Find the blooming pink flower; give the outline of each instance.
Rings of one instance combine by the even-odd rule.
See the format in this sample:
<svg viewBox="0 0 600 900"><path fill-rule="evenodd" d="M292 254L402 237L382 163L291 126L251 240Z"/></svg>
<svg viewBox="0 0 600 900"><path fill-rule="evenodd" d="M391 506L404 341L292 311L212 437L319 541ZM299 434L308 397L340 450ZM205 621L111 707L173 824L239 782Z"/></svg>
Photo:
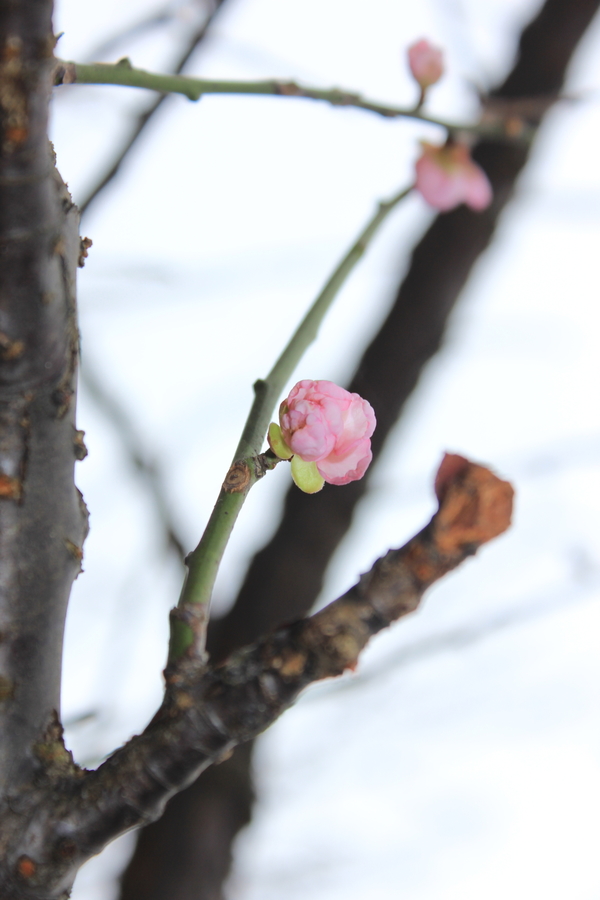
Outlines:
<svg viewBox="0 0 600 900"><path fill-rule="evenodd" d="M319 474L328 483L341 485L362 478L372 458L370 438L377 422L371 405L357 394L349 392L329 381L303 380L296 384L279 408L281 436L290 453L307 463L315 463ZM287 455L286 450L269 438L276 455Z"/></svg>
<svg viewBox="0 0 600 900"><path fill-rule="evenodd" d="M422 142L423 153L416 164L416 188L430 205L441 211L447 211L464 202L474 210L481 210L490 205L493 196L491 185L485 173L471 158L468 147L464 144L452 143L439 147Z"/></svg>
<svg viewBox="0 0 600 900"><path fill-rule="evenodd" d="M407 53L410 70L413 76L423 91L440 79L444 71L442 51L431 44L426 39L422 39L409 47Z"/></svg>

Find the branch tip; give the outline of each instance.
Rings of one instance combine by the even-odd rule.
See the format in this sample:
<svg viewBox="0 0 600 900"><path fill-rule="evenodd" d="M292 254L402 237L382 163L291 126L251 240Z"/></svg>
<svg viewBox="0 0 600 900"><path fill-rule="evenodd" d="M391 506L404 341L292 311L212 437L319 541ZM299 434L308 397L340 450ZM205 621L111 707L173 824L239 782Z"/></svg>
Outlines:
<svg viewBox="0 0 600 900"><path fill-rule="evenodd" d="M482 544L503 533L511 523L512 508L514 491L510 483L501 479L485 467L471 462L460 455L446 453L435 478L435 489L440 505L438 511L432 520L434 539L440 551L445 555L452 555L460 551L467 552L470 546L472 553Z"/></svg>

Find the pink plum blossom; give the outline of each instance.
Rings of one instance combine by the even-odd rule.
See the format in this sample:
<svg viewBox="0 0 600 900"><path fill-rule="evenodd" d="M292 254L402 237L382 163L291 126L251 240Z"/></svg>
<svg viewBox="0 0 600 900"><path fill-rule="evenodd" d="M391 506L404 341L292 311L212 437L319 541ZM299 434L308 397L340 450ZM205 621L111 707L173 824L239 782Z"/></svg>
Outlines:
<svg viewBox="0 0 600 900"><path fill-rule="evenodd" d="M328 483L342 485L362 478L372 458L370 438L376 425L374 411L368 402L355 393L351 393L329 381L304 380L297 383L282 403L279 410L281 437L291 454L308 463L315 463L319 474ZM283 455L276 446L272 441L272 446L277 455Z"/></svg>
<svg viewBox="0 0 600 900"><path fill-rule="evenodd" d="M410 71L423 92L440 79L444 71L442 51L431 44L426 39L422 39L409 47L407 52Z"/></svg>
<svg viewBox="0 0 600 900"><path fill-rule="evenodd" d="M488 207L493 197L491 185L484 171L471 159L469 149L465 144L451 143L441 147L422 142L423 152L416 164L416 188L430 205L441 211L447 211L464 202L474 210L482 210Z"/></svg>

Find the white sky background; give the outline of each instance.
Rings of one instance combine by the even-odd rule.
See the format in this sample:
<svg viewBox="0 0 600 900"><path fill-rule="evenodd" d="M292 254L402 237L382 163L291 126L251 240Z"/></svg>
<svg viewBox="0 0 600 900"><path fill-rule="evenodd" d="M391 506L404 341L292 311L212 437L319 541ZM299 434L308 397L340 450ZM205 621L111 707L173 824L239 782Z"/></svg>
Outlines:
<svg viewBox="0 0 600 900"><path fill-rule="evenodd" d="M531 900L599 900L600 780L600 433L597 260L600 231L600 23L595 23L572 69L569 92L590 92L590 100L553 111L496 239L469 282L442 353L430 365L378 468L353 529L331 566L322 601L333 599L382 553L417 531L433 511L432 476L445 448L491 463L519 491L514 529L431 591L421 611L374 641L355 676L312 689L262 739L257 757L260 797L253 826L239 838L229 900L440 900ZM196 103L174 98L83 226L95 243L79 280L83 353L121 401L161 463L175 513L191 547L200 536L249 407L252 381L265 374L318 289L380 200L410 181L420 137L436 138L436 129L292 99L215 97ZM144 726L160 699L169 609L177 599L180 575L166 559L154 513L110 426L82 391L79 419L90 453L77 475L92 514L83 575L76 583L66 631L64 709L67 720L92 710L96 717L68 730L78 760L91 763ZM210 77L291 77L321 85L340 85L386 101L411 103L416 96L404 63L404 47L425 34L446 48L449 74L431 94L431 110L450 117L468 116L475 106L467 82L488 86L509 68L516 31L539 5L531 0L428 0L419 4L381 0L231 0L189 72ZM344 381L385 314L411 248L431 216L421 199L413 196L398 210L344 291L296 376ZM141 91L76 86L58 91L52 129L60 168L77 201L95 181L134 110L149 101ZM61 56L82 60L106 37L160 3L65 0L56 9ZM254 490L242 514L217 591L221 607L234 597L248 555L269 537L289 474L282 465ZM74 900L109 900L114 894L113 876L130 845L126 838L81 871ZM117 48L139 65L163 70L176 55L185 24Z"/></svg>

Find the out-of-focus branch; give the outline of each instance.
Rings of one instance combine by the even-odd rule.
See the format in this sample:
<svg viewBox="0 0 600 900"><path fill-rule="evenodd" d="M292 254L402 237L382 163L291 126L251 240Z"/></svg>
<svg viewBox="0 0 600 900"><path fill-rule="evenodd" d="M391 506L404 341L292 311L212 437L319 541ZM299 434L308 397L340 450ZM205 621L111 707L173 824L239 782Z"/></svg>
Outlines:
<svg viewBox="0 0 600 900"><path fill-rule="evenodd" d="M482 545L505 531L511 520L513 489L484 467L455 456L445 456L435 482L440 507L427 526L401 549L389 551L343 596L313 616L284 627L232 657L226 664L205 670L188 666L186 660L170 669L164 702L145 732L133 738L94 772L85 773L70 764L58 730L51 730L37 750L40 762L37 803L31 803L27 832L23 833L21 812L6 815L0 873L0 888L11 883L16 869L47 900L57 900L81 864L119 834L160 815L167 799L208 766L227 757L235 746L258 735L292 704L300 691L313 682L338 675L356 665L360 653L373 635L418 607L425 590L475 552ZM10 843L13 828L18 838L14 850Z"/></svg>
<svg viewBox="0 0 600 900"><path fill-rule="evenodd" d="M156 28L170 23L177 19L184 18L186 9L191 14L190 18L202 17L203 21L213 13L220 0L187 0L187 2L178 2L174 1L156 10L114 33L99 44L88 54L88 59L98 59L109 55L125 42L130 42L140 36Z"/></svg>
<svg viewBox="0 0 600 900"><path fill-rule="evenodd" d="M501 213L529 156L529 147L486 140L473 153L492 181L495 198L492 206L484 215L462 208L436 218L415 249L411 263L389 315L363 357L348 388L367 398L375 408L379 424L371 442L376 459L427 363L440 347L449 316L474 266L492 238ZM159 821L141 831L133 856L123 877L120 900L190 900L220 900L231 855L231 844L237 832L249 820L251 796L250 754L246 748L216 770L208 769L195 784L172 800ZM351 524L354 511L367 486L373 466L362 481L350 484L343 491L327 490L308 498L296 490L288 492L281 524L269 544L255 556L231 612L209 626L208 649L215 658L222 658L280 623L306 614L319 594L328 563ZM510 75L492 95L495 101L537 97L536 121L547 97L560 94L569 60L599 7L599 0L548 0L522 34L517 60ZM181 823L206 821L210 811L211 828L193 833ZM225 768L232 772L230 781L225 776Z"/></svg>
<svg viewBox="0 0 600 900"><path fill-rule="evenodd" d="M128 136L115 155L113 161L106 172L83 200L79 204L80 213L82 217L99 195L111 182L116 176L125 160L150 122L164 102L171 95L162 93L144 110L138 115ZM173 68L173 72L177 74L181 73L195 51L206 35L215 17L225 0L214 0L213 10L196 30L191 35Z"/></svg>
<svg viewBox="0 0 600 900"><path fill-rule="evenodd" d="M165 536L166 544L182 562L187 551L184 540L173 518L168 500L165 495L162 478L156 462L149 457L143 442L136 432L129 417L115 396L108 391L91 370L89 364L83 361L80 372L81 382L100 411L113 426L121 438L124 448L137 472L144 480ZM79 205L82 217L98 197L117 175L126 159L163 103L171 95L161 94L136 117L129 135L117 152L113 161L106 172ZM226 0L214 0L212 11L192 34L180 54L174 67L174 72L180 73L204 38L218 10ZM143 21L143 28L161 22L168 10L164 10L159 14Z"/></svg>
<svg viewBox="0 0 600 900"><path fill-rule="evenodd" d="M155 462L144 449L144 442L137 433L131 420L114 395L109 392L92 371L91 366L87 363L81 370L80 376L83 387L116 430L128 459L143 479L153 502L154 507L165 535L167 545L172 549L182 562L187 552L183 536L181 535L172 515L171 504L166 494L159 468Z"/></svg>

